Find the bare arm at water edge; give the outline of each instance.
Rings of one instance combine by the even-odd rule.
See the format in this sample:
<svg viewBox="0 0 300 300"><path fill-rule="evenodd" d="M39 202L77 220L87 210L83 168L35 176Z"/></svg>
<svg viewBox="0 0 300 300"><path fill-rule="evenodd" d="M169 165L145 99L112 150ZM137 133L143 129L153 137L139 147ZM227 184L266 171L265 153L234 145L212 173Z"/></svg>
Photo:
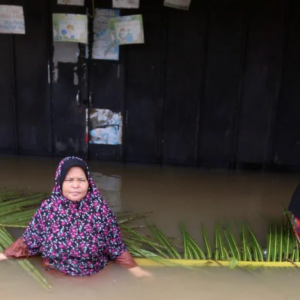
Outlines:
<svg viewBox="0 0 300 300"><path fill-rule="evenodd" d="M129 268L130 273L132 273L135 277L140 278L153 278L152 274L149 272L145 270L138 266L135 267L130 269Z"/></svg>
<svg viewBox="0 0 300 300"><path fill-rule="evenodd" d="M0 261L6 260L8 258L2 253L0 253Z"/></svg>

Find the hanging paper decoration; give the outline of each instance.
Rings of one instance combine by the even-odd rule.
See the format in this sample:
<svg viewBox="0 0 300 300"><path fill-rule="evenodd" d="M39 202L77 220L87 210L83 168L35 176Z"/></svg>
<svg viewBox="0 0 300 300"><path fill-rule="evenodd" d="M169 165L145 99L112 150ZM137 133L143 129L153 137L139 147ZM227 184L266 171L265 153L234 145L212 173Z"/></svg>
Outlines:
<svg viewBox="0 0 300 300"><path fill-rule="evenodd" d="M23 7L19 6L1 5L0 6L0 33L11 34L25 34L25 25Z"/></svg>
<svg viewBox="0 0 300 300"><path fill-rule="evenodd" d="M164 6L170 7L173 8L185 10L189 10L190 4L191 4L191 0L165 0L164 2Z"/></svg>
<svg viewBox="0 0 300 300"><path fill-rule="evenodd" d="M113 18L109 20L111 35L112 33L112 38L116 43L121 45L128 44L139 44L144 43L144 39L143 22L142 15L134 15L130 16L125 16Z"/></svg>
<svg viewBox="0 0 300 300"><path fill-rule="evenodd" d="M84 6L84 0L58 0L57 3L61 5L69 5L80 6Z"/></svg>
<svg viewBox="0 0 300 300"><path fill-rule="evenodd" d="M119 60L119 47L112 38L109 26L109 21L112 17L116 17L120 16L120 10L102 9L96 9L96 14L95 14L93 30L94 30L94 35L93 52L92 57L93 59L114 60Z"/></svg>
<svg viewBox="0 0 300 300"><path fill-rule="evenodd" d="M138 0L113 0L113 7L118 8L136 9L140 8L139 7L140 1Z"/></svg>
<svg viewBox="0 0 300 300"><path fill-rule="evenodd" d="M88 21L86 15L66 14L53 14L53 35L54 41L59 42L74 42L88 44L88 24L87 26Z"/></svg>

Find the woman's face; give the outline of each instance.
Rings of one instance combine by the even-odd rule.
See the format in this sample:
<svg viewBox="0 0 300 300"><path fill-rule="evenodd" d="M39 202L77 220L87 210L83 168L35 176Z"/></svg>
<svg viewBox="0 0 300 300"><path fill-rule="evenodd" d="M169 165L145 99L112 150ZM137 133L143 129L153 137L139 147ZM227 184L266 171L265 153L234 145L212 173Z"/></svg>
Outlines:
<svg viewBox="0 0 300 300"><path fill-rule="evenodd" d="M62 188L63 195L68 199L72 201L79 201L85 197L87 193L89 186L85 173L80 167L72 167L68 172L63 183Z"/></svg>

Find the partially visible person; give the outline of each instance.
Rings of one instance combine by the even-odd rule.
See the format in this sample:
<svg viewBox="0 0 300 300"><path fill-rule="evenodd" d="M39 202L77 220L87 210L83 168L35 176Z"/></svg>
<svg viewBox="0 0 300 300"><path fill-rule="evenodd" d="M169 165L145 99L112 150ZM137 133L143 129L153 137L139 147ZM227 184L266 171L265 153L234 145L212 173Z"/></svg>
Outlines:
<svg viewBox="0 0 300 300"><path fill-rule="evenodd" d="M115 216L105 201L101 196L91 177L86 163L78 157L67 157L60 162L56 172L54 188L50 197L42 202L22 236L0 254L0 260L19 258L27 258L32 256L41 255L46 270L58 271L63 274L74 276L89 276L97 273L105 267L110 260L115 260L137 277L151 277L152 275L138 266L128 251L125 244Z"/></svg>
<svg viewBox="0 0 300 300"><path fill-rule="evenodd" d="M288 209L291 213L291 221L293 226L294 232L298 242L300 243L300 184L299 184L293 194L291 200L289 204Z"/></svg>

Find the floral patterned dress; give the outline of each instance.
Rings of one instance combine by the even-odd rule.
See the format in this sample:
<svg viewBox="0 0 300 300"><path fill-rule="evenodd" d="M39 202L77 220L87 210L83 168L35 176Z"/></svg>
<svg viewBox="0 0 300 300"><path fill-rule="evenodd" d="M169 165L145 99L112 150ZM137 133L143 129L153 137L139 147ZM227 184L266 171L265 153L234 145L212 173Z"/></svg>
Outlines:
<svg viewBox="0 0 300 300"><path fill-rule="evenodd" d="M102 198L91 177L87 166L80 158L74 157L67 157L61 161L56 172L55 182L55 186L50 198L43 201L23 235L23 241L27 248L29 255L41 255L50 267L60 271L65 274L76 276L85 276L92 275L98 272L106 266L109 260L115 259L127 251L116 218L104 199ZM84 164L89 184L89 189L87 195L80 202L72 202L63 196L59 181L63 165L71 160L74 161L75 166Z"/></svg>

